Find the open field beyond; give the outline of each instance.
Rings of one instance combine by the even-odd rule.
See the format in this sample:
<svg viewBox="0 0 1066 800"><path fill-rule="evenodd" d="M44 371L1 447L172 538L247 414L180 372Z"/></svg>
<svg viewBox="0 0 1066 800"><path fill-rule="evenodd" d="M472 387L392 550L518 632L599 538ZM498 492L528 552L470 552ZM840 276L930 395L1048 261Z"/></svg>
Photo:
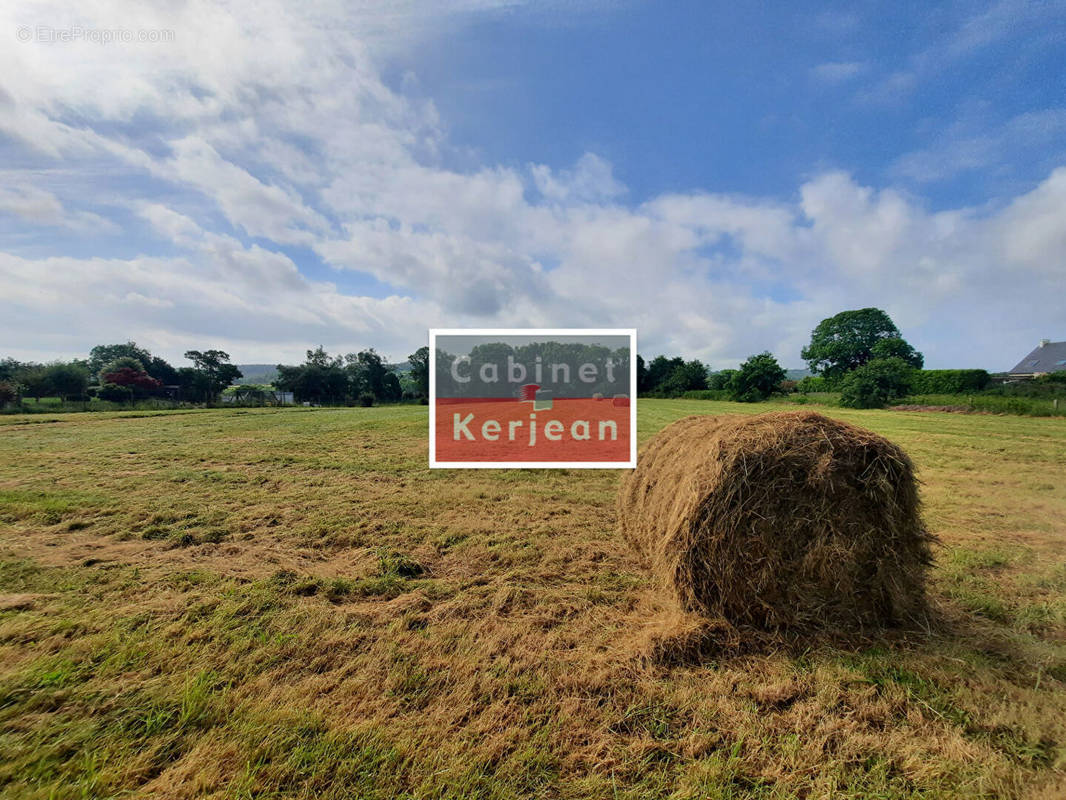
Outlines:
<svg viewBox="0 0 1066 800"><path fill-rule="evenodd" d="M1057 419L824 409L818 411L873 429L903 446L918 466L927 523L941 540L931 591L945 618L943 630L874 642L857 650L824 645L663 670L639 662L633 644L654 605L655 587L615 530L618 471L430 471L427 467L427 413L424 406L361 409L210 410L159 414L46 414L0 417L0 796L16 798L129 797L543 798L1065 797L1066 786L1066 425ZM688 413L760 412L785 406L646 399L638 406L641 440Z"/></svg>

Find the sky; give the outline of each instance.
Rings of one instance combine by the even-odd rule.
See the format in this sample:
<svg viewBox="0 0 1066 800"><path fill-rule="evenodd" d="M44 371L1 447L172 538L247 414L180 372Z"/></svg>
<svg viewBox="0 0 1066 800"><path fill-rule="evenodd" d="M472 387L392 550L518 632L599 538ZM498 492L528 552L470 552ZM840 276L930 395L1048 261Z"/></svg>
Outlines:
<svg viewBox="0 0 1066 800"><path fill-rule="evenodd" d="M885 308L931 368L1008 369L1043 339L1066 340L1066 2L848 3L825 4L575 0L412 0L278 3L270 0L29 2L0 5L0 356L44 360L85 356L92 345L132 340L181 366L186 349L224 348L236 363L293 363L318 344L337 354L373 347L395 362L426 343L428 327L636 327L641 354L682 354L721 370L767 349L791 369L817 322L846 308Z"/></svg>

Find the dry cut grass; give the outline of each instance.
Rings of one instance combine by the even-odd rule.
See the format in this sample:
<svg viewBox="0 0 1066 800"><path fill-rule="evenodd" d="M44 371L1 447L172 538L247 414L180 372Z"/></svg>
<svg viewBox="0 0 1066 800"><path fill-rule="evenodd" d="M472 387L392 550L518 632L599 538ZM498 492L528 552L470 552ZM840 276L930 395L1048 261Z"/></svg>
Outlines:
<svg viewBox="0 0 1066 800"><path fill-rule="evenodd" d="M8 417L0 426L0 795L19 798L124 797L549 798L1060 797L1066 794L1066 493L1062 492L1066 429L1056 420L827 410L903 445L917 466L930 529L942 539L929 592L950 621L942 632L872 639L860 647L820 646L671 665L650 664L633 656L660 600L648 576L616 531L617 471L431 471L426 468L426 410L402 409L215 411L169 414ZM639 410L642 439L685 414L766 410L701 401L643 401Z"/></svg>

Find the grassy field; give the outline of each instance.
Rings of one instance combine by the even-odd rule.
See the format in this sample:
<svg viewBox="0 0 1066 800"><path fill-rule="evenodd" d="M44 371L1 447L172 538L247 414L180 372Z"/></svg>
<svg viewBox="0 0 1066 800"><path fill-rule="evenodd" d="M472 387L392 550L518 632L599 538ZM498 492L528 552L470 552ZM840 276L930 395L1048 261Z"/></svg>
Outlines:
<svg viewBox="0 0 1066 800"><path fill-rule="evenodd" d="M655 591L615 531L616 471L428 471L424 406L359 409L214 410L166 413L7 416L0 418L0 796L16 798L118 797L557 798L1064 797L1066 781L1066 424L1056 419L817 409L881 432L903 446L919 466L928 523L941 539L932 591L947 620L941 632L875 642L857 651L824 646L667 669L644 665L633 653ZM642 439L687 413L762 412L770 409L704 401L640 401Z"/></svg>

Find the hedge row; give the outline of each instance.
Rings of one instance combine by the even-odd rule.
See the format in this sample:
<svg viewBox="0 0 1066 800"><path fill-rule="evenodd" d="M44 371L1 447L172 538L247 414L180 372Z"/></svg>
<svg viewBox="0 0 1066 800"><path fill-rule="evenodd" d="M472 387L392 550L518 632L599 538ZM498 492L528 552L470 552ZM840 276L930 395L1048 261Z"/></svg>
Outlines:
<svg viewBox="0 0 1066 800"><path fill-rule="evenodd" d="M944 369L942 370L914 370L911 376L910 387L910 394L962 394L980 392L990 384L990 374L984 369ZM838 390L840 381L833 381L817 375L802 379L796 386L796 390L805 394Z"/></svg>
<svg viewBox="0 0 1066 800"><path fill-rule="evenodd" d="M915 370L911 384L911 394L919 395L928 394L962 394L970 392L980 392L990 384L990 374L984 369L943 369L941 370Z"/></svg>

